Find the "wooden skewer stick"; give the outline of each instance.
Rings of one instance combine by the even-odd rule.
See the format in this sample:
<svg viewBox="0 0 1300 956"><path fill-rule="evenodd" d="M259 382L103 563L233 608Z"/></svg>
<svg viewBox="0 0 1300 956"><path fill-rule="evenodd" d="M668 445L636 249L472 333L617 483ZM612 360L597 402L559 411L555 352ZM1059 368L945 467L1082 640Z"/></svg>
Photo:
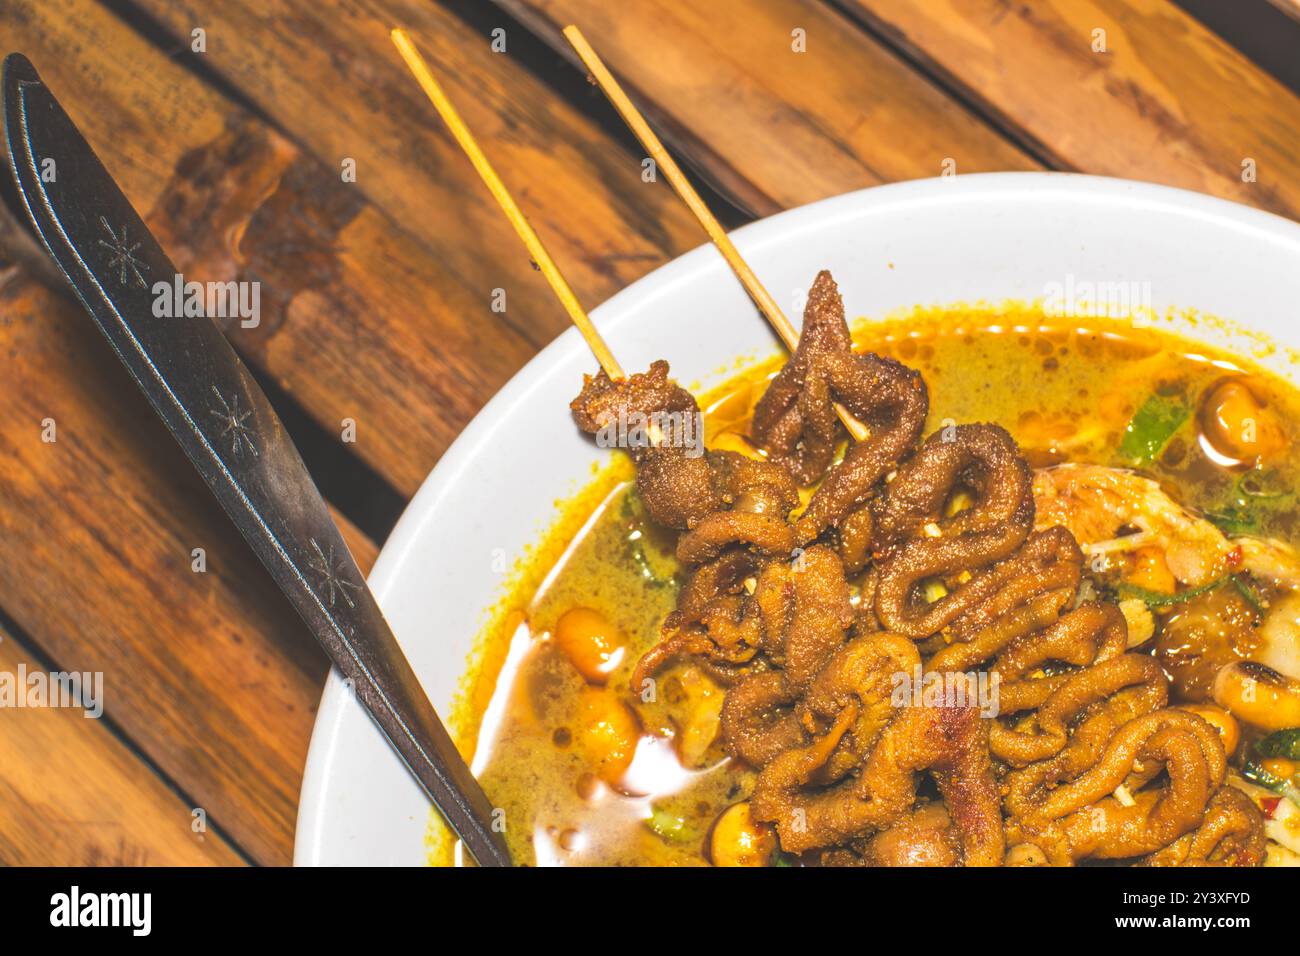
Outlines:
<svg viewBox="0 0 1300 956"><path fill-rule="evenodd" d="M409 69L444 121L512 225L607 375L615 381L625 378L623 370L584 310L572 290L536 233L486 157L456 109L432 74L426 62L414 45L405 30L399 28L391 30L391 38Z"/></svg>
<svg viewBox="0 0 1300 956"><path fill-rule="evenodd" d="M694 215L788 349L793 352L798 344L799 334L738 251L726 233L638 110L631 101L576 25L564 27L564 35L604 93ZM837 403L835 407L840 419L856 441L865 439L869 432L847 409Z"/></svg>

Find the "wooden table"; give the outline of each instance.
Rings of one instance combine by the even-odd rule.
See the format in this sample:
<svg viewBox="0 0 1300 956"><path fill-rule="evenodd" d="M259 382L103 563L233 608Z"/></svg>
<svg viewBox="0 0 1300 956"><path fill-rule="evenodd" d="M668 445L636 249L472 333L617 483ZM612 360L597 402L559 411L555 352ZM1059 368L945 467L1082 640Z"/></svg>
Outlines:
<svg viewBox="0 0 1300 956"><path fill-rule="evenodd" d="M588 307L702 240L666 183L642 181L640 150L574 63L558 28L577 21L702 186L728 226L863 186L940 174L1050 167L1186 186L1300 219L1300 96L1286 85L1292 63L1270 62L1250 24L1300 33L1293 0L1236 3L1232 43L1168 0L621 0L183 0L0 0L0 47L30 56L189 279L261 281L262 324L228 334L271 393L367 568L398 512L461 429L508 377L566 326L566 317L389 45L390 26L409 27ZM0 231L0 667L104 673L106 710L99 721L65 709L0 709L0 862L12 864L285 864L290 861L299 781L327 663L95 333L11 220ZM507 311L493 311L495 289L507 290ZM204 548L206 571L193 570L193 549Z"/></svg>

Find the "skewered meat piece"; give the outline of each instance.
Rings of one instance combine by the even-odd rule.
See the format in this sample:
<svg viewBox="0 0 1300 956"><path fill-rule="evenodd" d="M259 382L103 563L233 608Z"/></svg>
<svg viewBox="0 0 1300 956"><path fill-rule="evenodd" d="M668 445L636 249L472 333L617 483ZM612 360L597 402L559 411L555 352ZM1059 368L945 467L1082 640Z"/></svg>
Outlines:
<svg viewBox="0 0 1300 956"><path fill-rule="evenodd" d="M576 424L605 443L624 446L638 464L637 487L650 515L662 525L685 531L711 515L732 509L744 514L763 515L779 524L799 501L797 484L783 470L767 462L752 460L733 452L705 452L699 408L691 394L670 379L668 362L657 360L646 373L636 373L621 381L612 381L604 371L585 378L582 390L570 405ZM751 525L773 526L773 521L750 521ZM780 532L783 543L790 533Z"/></svg>
<svg viewBox="0 0 1300 956"><path fill-rule="evenodd" d="M928 410L928 394L920 374L891 359L854 353L841 296L829 272L821 271L810 289L800 341L795 354L773 381L754 410L752 437L805 486L827 476L796 526L801 542L812 541L828 528L838 525L865 502L883 477L911 451L921 434ZM866 439L851 446L839 466L825 474L844 431L836 416L834 401L842 403L871 432Z"/></svg>
<svg viewBox="0 0 1300 956"><path fill-rule="evenodd" d="M755 408L751 430L752 436L803 485L811 485L824 475L831 463L837 441L844 435L832 404L826 356L851 353L852 343L841 298L829 271L821 271L816 278L807 299L799 343L792 357L775 377Z"/></svg>
<svg viewBox="0 0 1300 956"><path fill-rule="evenodd" d="M623 380L613 380L602 370L594 376L585 376L582 391L570 404L575 421L582 431L593 434L617 421L630 422L638 416L647 418L657 412L698 413L698 406L692 394L669 378L669 364L663 360L655 360L646 373L636 373Z"/></svg>

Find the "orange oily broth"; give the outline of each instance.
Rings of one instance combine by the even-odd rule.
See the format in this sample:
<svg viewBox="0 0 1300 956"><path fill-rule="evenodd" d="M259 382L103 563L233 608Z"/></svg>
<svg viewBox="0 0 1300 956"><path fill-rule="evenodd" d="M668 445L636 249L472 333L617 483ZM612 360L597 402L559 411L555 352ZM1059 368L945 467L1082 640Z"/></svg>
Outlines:
<svg viewBox="0 0 1300 956"><path fill-rule="evenodd" d="M630 485L625 485L606 500L604 513L566 555L562 568L535 601L528 616L533 645L502 692L508 694L504 715L491 743L491 756L479 777L495 803L505 811L506 833L514 859L527 863L681 865L699 863L704 833L685 826L664 840L645 823L655 808L666 821L709 819L728 805L730 796L747 787L748 775L723 764L717 752L699 772L687 772L652 734L646 734L629 773L637 793L621 793L598 779L582 739L591 715L582 705L583 695L607 695L613 707L633 698L627 682L634 662L659 640L659 625L675 604L676 588L668 585L648 586L639 566L629 561L628 520L622 507ZM588 607L607 618L627 644L621 663L603 687L589 686L553 639L557 618L572 607ZM672 696L672 678L663 682L667 696Z"/></svg>
<svg viewBox="0 0 1300 956"><path fill-rule="evenodd" d="M716 743L689 771L672 760L670 747L652 741L673 731L674 681L681 677L681 665L661 674L664 700L640 709L642 741L633 765L633 795L596 782L590 757L581 744L584 693L603 693L632 702L628 679L637 658L658 640L660 624L675 602L675 586L647 586L644 566L629 559L625 488L615 492L532 601L528 613L531 643L514 673L503 673L496 692L502 719L479 742L480 777L495 804L505 810L507 840L516 859L524 863L680 865L706 863L705 846L711 824L726 807L749 796L754 774L723 759ZM926 434L950 422L995 422L1009 429L1036 466L1065 460L1127 466L1118 452L1127 423L1152 392L1183 397L1194 407L1205 390L1230 374L1248 373L1251 388L1284 429L1287 452L1269 463L1269 482L1293 489L1297 476L1293 423L1300 421L1300 397L1291 386L1245 362L1163 332L1099 320L1082 329L1028 311L938 312L905 322L876 323L858 330L859 347L897 358L925 375L932 406ZM1184 504L1210 513L1223 509L1240 474L1211 464L1198 443L1195 417L1145 470ZM627 651L602 691L592 689L551 637L557 618L571 607L588 607L604 615L623 637ZM758 364L702 398L710 446L725 432L743 432L754 403L783 358ZM1254 531L1296 540L1295 509L1270 509ZM700 680L688 667L686 675L698 691ZM494 641L510 640L501 628Z"/></svg>
<svg viewBox="0 0 1300 956"><path fill-rule="evenodd" d="M950 420L958 423L990 420L1007 428L1035 467L1068 461L1130 467L1119 451L1126 427L1146 398L1154 393L1183 399L1194 409L1192 418L1174 437L1159 457L1138 469L1156 480L1181 504L1204 513L1221 514L1232 500L1240 472L1211 463L1198 440L1195 412L1205 391L1225 378L1246 373L1250 386L1285 432L1288 448L1294 444L1300 396L1292 386L1244 361L1167 333L1147 329L1135 330L1119 323L1094 322L1089 330L1057 325L1032 314L990 323L988 316L954 316L912 332L886 327L885 336L865 340L870 349L895 358L923 373L930 390L931 411L926 434ZM1262 510L1255 533L1294 541L1298 536L1294 508ZM1300 461L1290 452L1267 462L1269 488L1293 489L1300 474Z"/></svg>

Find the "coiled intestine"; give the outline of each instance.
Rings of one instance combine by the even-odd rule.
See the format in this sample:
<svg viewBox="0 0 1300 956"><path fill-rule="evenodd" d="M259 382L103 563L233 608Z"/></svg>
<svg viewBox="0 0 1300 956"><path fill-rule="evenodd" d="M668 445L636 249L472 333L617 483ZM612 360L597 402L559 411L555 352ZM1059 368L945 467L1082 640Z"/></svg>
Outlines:
<svg viewBox="0 0 1300 956"><path fill-rule="evenodd" d="M1043 787L1025 795L1023 814L1011 819L1007 830L1017 842L1031 842L1043 849L1050 862L1065 863L1083 859L1124 859L1155 853L1201 825L1208 805L1225 781L1226 759L1217 732L1201 718L1184 711L1167 708L1135 718L1117 728L1089 768L1049 789ZM1162 772L1168 779L1161 786L1138 790Z"/></svg>
<svg viewBox="0 0 1300 956"><path fill-rule="evenodd" d="M1209 802L1200 826L1140 861L1147 866L1199 866L1254 865L1265 855L1266 839L1259 825L1259 812L1248 796L1230 785L1219 789Z"/></svg>
<svg viewBox="0 0 1300 956"><path fill-rule="evenodd" d="M1224 862L1257 864L1262 858L1262 824L1252 803L1224 794L1226 759L1216 731L1197 715L1168 708L1168 681L1152 657L1127 651L1126 621L1113 604L1081 599L1084 558L1070 531L1057 525L1036 531L1032 476L1010 435L994 424L946 425L917 447L929 405L921 376L893 361L854 353L835 283L823 272L811 289L801 345L756 407L751 434L767 451L766 461L714 450L693 458L671 444L637 450L639 491L656 520L682 531L676 556L689 573L660 641L634 669L633 688L641 688L675 657L690 656L728 688L721 717L722 738L730 754L759 770L750 805L755 818L775 825L784 850L838 863L873 857L869 839L923 812L928 840L938 824L967 866L1143 857L1151 863ZM616 383L597 375L573 404L578 424L593 433L615 413L697 410L693 399L668 381L666 364L656 362L649 373ZM970 700L924 704L894 695L898 679L978 670L995 680L1000 700L996 718ZM842 431L834 416L839 401L871 430L832 465ZM918 797L918 779L928 771L944 804L941 812ZM824 479L800 515L798 487ZM847 576L860 573L861 603L855 612Z"/></svg>

